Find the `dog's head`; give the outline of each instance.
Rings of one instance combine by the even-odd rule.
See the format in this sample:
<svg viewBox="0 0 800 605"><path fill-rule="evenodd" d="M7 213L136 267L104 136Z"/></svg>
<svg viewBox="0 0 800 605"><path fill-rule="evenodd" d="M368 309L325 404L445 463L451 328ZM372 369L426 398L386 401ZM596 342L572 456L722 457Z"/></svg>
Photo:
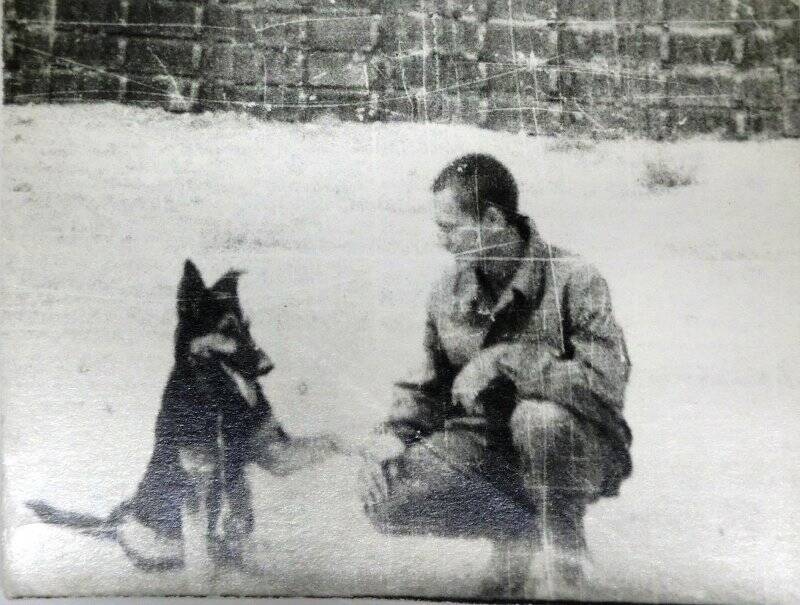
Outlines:
<svg viewBox="0 0 800 605"><path fill-rule="evenodd" d="M266 374L274 368L271 360L261 348L253 341L247 319L243 316L238 297L238 284L239 272L230 271L224 275L211 287L207 288L198 270L191 260L186 260L177 295L178 326L176 332L176 360L206 359L219 361L247 378Z"/></svg>

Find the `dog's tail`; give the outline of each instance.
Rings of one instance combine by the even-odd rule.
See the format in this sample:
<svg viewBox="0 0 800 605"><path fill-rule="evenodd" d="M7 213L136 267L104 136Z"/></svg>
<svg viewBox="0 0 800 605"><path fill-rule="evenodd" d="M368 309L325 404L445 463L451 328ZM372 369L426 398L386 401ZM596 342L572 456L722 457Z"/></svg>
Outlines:
<svg viewBox="0 0 800 605"><path fill-rule="evenodd" d="M103 518L92 515L63 510L52 506L42 501L26 501L27 506L45 523L68 527L76 530L85 535L102 538L116 539L116 515L112 513L109 518Z"/></svg>

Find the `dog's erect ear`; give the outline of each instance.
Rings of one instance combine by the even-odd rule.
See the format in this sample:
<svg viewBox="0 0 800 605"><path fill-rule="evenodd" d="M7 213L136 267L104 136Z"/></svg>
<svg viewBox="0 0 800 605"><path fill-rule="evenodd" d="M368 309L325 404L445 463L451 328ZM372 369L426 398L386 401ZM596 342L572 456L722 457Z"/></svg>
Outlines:
<svg viewBox="0 0 800 605"><path fill-rule="evenodd" d="M184 271L179 285L177 297L177 311L179 317L196 317L199 313L200 301L206 296L207 290L201 275L192 261L187 259L184 265Z"/></svg>
<svg viewBox="0 0 800 605"><path fill-rule="evenodd" d="M239 276L243 273L239 271L231 270L224 275L210 288L210 292L219 298L230 299L234 299L238 298L238 284Z"/></svg>

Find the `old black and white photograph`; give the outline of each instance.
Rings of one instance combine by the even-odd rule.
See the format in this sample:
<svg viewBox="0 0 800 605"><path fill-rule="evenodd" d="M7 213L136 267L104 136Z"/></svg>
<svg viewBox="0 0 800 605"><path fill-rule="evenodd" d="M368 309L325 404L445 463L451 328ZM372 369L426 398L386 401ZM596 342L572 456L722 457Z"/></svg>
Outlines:
<svg viewBox="0 0 800 605"><path fill-rule="evenodd" d="M2 582L6 597L210 596L397 598L460 602L574 602L783 604L800 603L800 140L800 2L792 0L3 0L2 197L0 201L0 399L2 414Z"/></svg>

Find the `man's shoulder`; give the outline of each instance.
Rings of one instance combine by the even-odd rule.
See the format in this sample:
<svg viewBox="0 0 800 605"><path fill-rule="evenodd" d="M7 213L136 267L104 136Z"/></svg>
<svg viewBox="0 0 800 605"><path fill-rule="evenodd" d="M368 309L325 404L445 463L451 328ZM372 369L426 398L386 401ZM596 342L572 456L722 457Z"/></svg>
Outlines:
<svg viewBox="0 0 800 605"><path fill-rule="evenodd" d="M547 255L550 260L551 270L556 277L557 282L566 287L576 287L580 289L590 287L594 283L605 281L597 267L592 263L579 254L561 247L547 244L548 251Z"/></svg>

